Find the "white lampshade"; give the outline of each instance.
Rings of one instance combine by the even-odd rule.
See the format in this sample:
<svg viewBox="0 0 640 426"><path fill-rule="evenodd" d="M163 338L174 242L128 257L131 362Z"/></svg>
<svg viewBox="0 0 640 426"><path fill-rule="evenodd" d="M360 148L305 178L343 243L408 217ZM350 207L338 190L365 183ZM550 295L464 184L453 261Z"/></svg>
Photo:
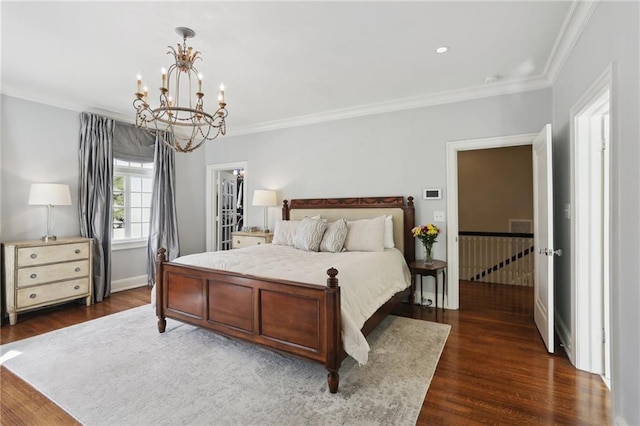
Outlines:
<svg viewBox="0 0 640 426"><path fill-rule="evenodd" d="M28 204L31 205L72 205L69 185L63 184L33 183L30 189Z"/></svg>
<svg viewBox="0 0 640 426"><path fill-rule="evenodd" d="M253 200L252 205L255 206L264 206L262 207L277 206L277 201L276 192L271 190L255 190L253 196Z"/></svg>

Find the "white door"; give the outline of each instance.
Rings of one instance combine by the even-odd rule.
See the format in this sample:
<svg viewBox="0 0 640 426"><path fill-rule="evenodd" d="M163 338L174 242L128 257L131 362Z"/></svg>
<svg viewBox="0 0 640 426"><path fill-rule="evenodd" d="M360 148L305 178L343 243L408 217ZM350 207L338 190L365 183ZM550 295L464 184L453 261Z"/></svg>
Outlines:
<svg viewBox="0 0 640 426"><path fill-rule="evenodd" d="M235 229L237 222L237 178L233 173L225 171L219 171L217 195L218 193L217 216L217 235L216 250L227 250L231 249L231 234Z"/></svg>
<svg viewBox="0 0 640 426"><path fill-rule="evenodd" d="M533 151L534 217L534 246L535 250L534 295L534 318L536 325L549 352L554 352L554 289L553 272L554 256L562 253L553 249L553 199L552 176L552 140L551 125L547 124L540 134L534 140L532 146Z"/></svg>

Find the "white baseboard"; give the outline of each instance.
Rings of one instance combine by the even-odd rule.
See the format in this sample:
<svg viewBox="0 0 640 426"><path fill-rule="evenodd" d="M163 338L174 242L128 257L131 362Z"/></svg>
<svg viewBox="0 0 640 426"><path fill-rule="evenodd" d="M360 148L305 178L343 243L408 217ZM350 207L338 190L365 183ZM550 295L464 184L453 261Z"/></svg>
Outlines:
<svg viewBox="0 0 640 426"><path fill-rule="evenodd" d="M113 293L131 289L146 286L148 285L148 277L146 274L144 275L117 280L111 282L111 292Z"/></svg>

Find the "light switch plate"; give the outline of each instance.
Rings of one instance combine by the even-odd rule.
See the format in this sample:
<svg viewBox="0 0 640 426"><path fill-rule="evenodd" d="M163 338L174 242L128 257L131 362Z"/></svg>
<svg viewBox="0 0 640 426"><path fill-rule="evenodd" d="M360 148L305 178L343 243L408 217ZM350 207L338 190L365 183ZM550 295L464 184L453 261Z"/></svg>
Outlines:
<svg viewBox="0 0 640 426"><path fill-rule="evenodd" d="M445 212L443 211L434 211L434 222L444 222L445 220Z"/></svg>

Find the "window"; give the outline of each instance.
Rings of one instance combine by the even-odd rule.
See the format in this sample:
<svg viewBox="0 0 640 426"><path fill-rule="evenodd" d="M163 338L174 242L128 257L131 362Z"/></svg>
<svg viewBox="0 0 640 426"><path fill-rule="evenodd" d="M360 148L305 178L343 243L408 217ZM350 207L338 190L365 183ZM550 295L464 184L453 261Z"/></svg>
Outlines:
<svg viewBox="0 0 640 426"><path fill-rule="evenodd" d="M113 220L112 237L114 241L137 240L147 239L149 233L150 208L152 193L153 163L144 163L130 162L114 159L113 199Z"/></svg>

